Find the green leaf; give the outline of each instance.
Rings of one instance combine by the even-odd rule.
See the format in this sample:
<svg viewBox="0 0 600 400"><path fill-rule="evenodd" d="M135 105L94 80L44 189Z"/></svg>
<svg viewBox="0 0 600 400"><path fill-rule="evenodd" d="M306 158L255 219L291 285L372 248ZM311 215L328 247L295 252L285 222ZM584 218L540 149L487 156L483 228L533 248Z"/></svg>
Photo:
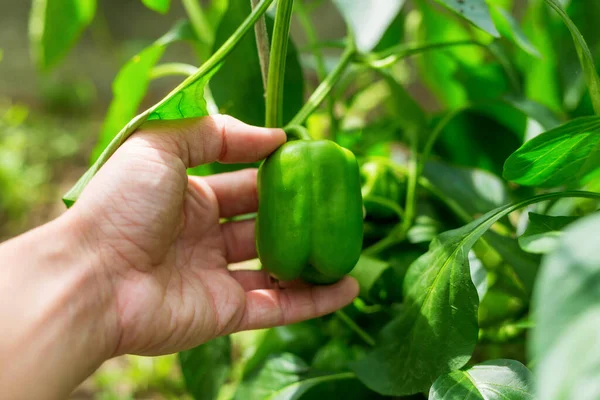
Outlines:
<svg viewBox="0 0 600 400"><path fill-rule="evenodd" d="M122 67L113 83L113 99L111 103L98 141L93 151L91 159L92 163L96 161L102 152L123 126L135 116L148 88L151 78L151 72L162 56L168 45L181 40L194 40L194 35L188 21L178 23L166 34L134 56Z"/></svg>
<svg viewBox="0 0 600 400"><path fill-rule="evenodd" d="M379 279L385 271L389 268L389 264L385 262L368 256L362 255L357 264L349 275L353 277L358 281L360 288L360 296L366 299L370 298L370 292L374 285Z"/></svg>
<svg viewBox="0 0 600 400"><path fill-rule="evenodd" d="M237 118L249 124L260 126L265 126L265 92L263 86L255 35L247 35L225 61L220 69L212 79L210 85L213 96L221 112ZM284 81L284 102L283 119L285 124L291 120L303 105L304 85L303 73L295 46L289 38ZM222 45L250 12L251 0L230 0L230 5L216 31L215 48ZM270 35L273 29L273 19L267 15L267 28Z"/></svg>
<svg viewBox="0 0 600 400"><path fill-rule="evenodd" d="M332 0L350 28L355 38L357 49L361 52L365 53L375 48L404 5L405 0Z"/></svg>
<svg viewBox="0 0 600 400"><path fill-rule="evenodd" d="M495 26L490 14L490 11L488 6L484 0L435 0L438 2L467 20L474 25L495 37L499 37L499 33Z"/></svg>
<svg viewBox="0 0 600 400"><path fill-rule="evenodd" d="M420 257L410 266L404 281L404 311L385 327L375 349L363 359L352 366L358 377L366 386L384 395L406 395L426 391L436 378L440 375L463 367L470 358L477 342L478 334L477 318L478 294L471 278L468 257L468 253L477 240L496 222L514 210L548 199L573 196L600 198L600 194L585 192L560 192L536 196L512 205L501 207L460 228L442 233L432 241L429 251Z"/></svg>
<svg viewBox="0 0 600 400"><path fill-rule="evenodd" d="M78 181L63 198L64 203L69 207L74 203L92 178L102 166L131 134L145 122L150 119L174 119L204 116L208 114L204 97L204 90L208 81L218 69L224 59L235 47L269 6L273 0L262 0L231 37L198 70L195 74L186 79L158 103L134 118L119 132L102 153L98 159Z"/></svg>
<svg viewBox="0 0 600 400"><path fill-rule="evenodd" d="M526 230L518 240L522 249L528 252L538 254L545 254L554 250L558 244L561 237L563 228L570 224L578 219L577 217L551 216L533 213L529 213L529 224Z"/></svg>
<svg viewBox="0 0 600 400"><path fill-rule="evenodd" d="M594 108L596 114L600 114L600 77L597 72L595 67L594 58L585 40L577 27L573 22L557 0L545 0L550 7L557 12L571 33L586 80Z"/></svg>
<svg viewBox="0 0 600 400"><path fill-rule="evenodd" d="M29 34L34 57L41 68L48 69L60 61L75 43L85 28L92 22L96 9L96 0L33 0L30 16L29 27Z"/></svg>
<svg viewBox="0 0 600 400"><path fill-rule="evenodd" d="M179 357L181 368L185 381L188 390L196 400L212 400L216 398L222 385L227 381L231 367L231 343L229 337L225 336L214 339L209 342L195 348L179 353Z"/></svg>
<svg viewBox="0 0 600 400"><path fill-rule="evenodd" d="M596 399L600 394L600 365L598 359L600 352L600 338L598 334L598 325L600 321L600 254L598 250L600 246L600 214L596 213L577 222L567 228L556 249L544 259L533 301L533 309L536 325L533 330L530 357L537 363L536 377L538 397L545 400L574 399Z"/></svg>
<svg viewBox="0 0 600 400"><path fill-rule="evenodd" d="M457 167L441 161L430 161L425 164L423 174L429 181L433 185L439 190L444 197L451 199L455 202L472 217L485 213L509 202L508 192L506 186L502 180L494 174L480 169L474 168Z"/></svg>
<svg viewBox="0 0 600 400"><path fill-rule="evenodd" d="M522 50L535 57L541 58L541 55L534 45L529 40L517 22L511 14L499 6L493 5L490 8L492 18L498 30L502 36L513 42L521 48Z"/></svg>
<svg viewBox="0 0 600 400"><path fill-rule="evenodd" d="M504 168L504 178L522 185L543 187L547 188L564 185L575 184L600 166L600 117L583 117L571 121L557 128L544 133L527 142L507 159Z"/></svg>
<svg viewBox="0 0 600 400"><path fill-rule="evenodd" d="M153 10L162 14L164 14L168 13L170 6L170 0L142 0L143 4L147 7Z"/></svg>
<svg viewBox="0 0 600 400"><path fill-rule="evenodd" d="M532 374L524 365L517 361L503 359L483 362L465 370L455 371L439 377L432 386L429 395L429 400L453 400L457 399L490 400L534 400L534 387Z"/></svg>

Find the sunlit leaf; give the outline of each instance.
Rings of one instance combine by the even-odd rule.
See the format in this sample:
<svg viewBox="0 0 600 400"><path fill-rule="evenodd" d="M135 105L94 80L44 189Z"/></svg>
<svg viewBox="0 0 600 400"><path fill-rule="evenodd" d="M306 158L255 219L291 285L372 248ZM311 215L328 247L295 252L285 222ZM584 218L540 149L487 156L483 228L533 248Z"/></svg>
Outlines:
<svg viewBox="0 0 600 400"><path fill-rule="evenodd" d="M216 398L219 391L228 378L231 367L231 343L229 337L224 336L214 339L193 349L179 353L179 357L181 368L185 381L188 390L196 400L212 400Z"/></svg>
<svg viewBox="0 0 600 400"><path fill-rule="evenodd" d="M563 228L577 220L577 217L550 216L533 213L529 213L529 223L525 232L518 239L520 247L529 253L543 254L548 253L555 249L559 242Z"/></svg>
<svg viewBox="0 0 600 400"><path fill-rule="evenodd" d="M34 56L39 66L43 68L50 68L63 58L69 50L75 43L83 31L93 20L96 9L96 0L33 0L29 25L29 34Z"/></svg>
<svg viewBox="0 0 600 400"><path fill-rule="evenodd" d="M504 168L504 178L522 185L527 185L545 187L552 187L575 184L600 166L600 117L583 117L569 122L557 128L544 133L527 142L507 159Z"/></svg>
<svg viewBox="0 0 600 400"><path fill-rule="evenodd" d="M113 99L108 110L100 136L92 154L91 162L95 162L102 152L123 126L135 116L148 88L151 78L151 71L158 62L169 45L180 40L193 40L194 35L188 22L181 22L174 26L170 31L155 42L130 59L121 69L113 83Z"/></svg>
<svg viewBox="0 0 600 400"><path fill-rule="evenodd" d="M379 42L390 25L394 20L404 4L406 0L333 0L333 1L349 26L355 38L358 50L362 52L367 52L373 49Z"/></svg>
<svg viewBox="0 0 600 400"><path fill-rule="evenodd" d="M373 286L385 271L389 268L389 264L383 261L363 255L360 258L357 264L350 274L352 276L358 281L360 288L360 295L364 298L368 298L371 290Z"/></svg>
<svg viewBox="0 0 600 400"><path fill-rule="evenodd" d="M162 14L166 14L169 10L170 6L170 0L142 0L143 3L149 8L153 10Z"/></svg>
<svg viewBox="0 0 600 400"><path fill-rule="evenodd" d="M429 393L429 400L453 400L457 399L490 400L531 400L535 399L533 377L530 371L520 362L513 360L490 360L464 370L454 371L438 378L433 385Z"/></svg>
<svg viewBox="0 0 600 400"><path fill-rule="evenodd" d="M532 344L529 348L531 357L536 363L537 393L540 399L549 400L578 399L594 399L600 397L600 365L597 357L600 352L600 338L597 327L600 323L600 292L598 283L600 279L600 234L600 214L597 213L571 225L565 232L556 249L546 257L543 263L533 302L536 325L533 330Z"/></svg>
<svg viewBox="0 0 600 400"><path fill-rule="evenodd" d="M499 34L490 15L490 11L488 6L484 0L435 0L439 3L443 5L469 21L476 26L485 31L493 36L498 37Z"/></svg>

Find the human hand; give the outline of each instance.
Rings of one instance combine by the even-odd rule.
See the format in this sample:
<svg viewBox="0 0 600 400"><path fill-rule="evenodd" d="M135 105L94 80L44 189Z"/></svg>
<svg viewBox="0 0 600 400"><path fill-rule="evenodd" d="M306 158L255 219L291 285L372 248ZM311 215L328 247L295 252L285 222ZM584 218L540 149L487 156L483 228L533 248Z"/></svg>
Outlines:
<svg viewBox="0 0 600 400"><path fill-rule="evenodd" d="M98 275L103 292L102 297L112 299L112 318L107 324L106 337L114 339L114 355L126 353L153 355L169 353L193 347L218 336L242 330L262 328L291 323L324 315L347 305L358 293L357 283L350 277L333 285L312 287L301 283L277 283L263 271L228 271L227 264L256 258L253 220L220 223L220 219L253 212L257 210L256 169L249 169L202 178L186 176L186 168L217 161L228 163L247 163L261 160L286 141L283 130L251 127L225 115L177 121L154 121L147 123L118 150L92 180L70 212L87 248L99 255L101 270Z"/></svg>

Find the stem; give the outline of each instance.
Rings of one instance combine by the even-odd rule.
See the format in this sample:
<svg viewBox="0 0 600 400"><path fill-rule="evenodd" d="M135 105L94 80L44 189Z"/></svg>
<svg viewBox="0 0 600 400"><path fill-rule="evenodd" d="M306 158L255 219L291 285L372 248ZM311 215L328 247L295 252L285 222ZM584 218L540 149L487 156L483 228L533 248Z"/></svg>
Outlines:
<svg viewBox="0 0 600 400"><path fill-rule="evenodd" d="M387 199L383 197L375 196L368 196L363 199L364 203L373 203L381 206L387 208L392 211L398 216L399 220L402 220L404 216L404 212L400 206L394 202Z"/></svg>
<svg viewBox="0 0 600 400"><path fill-rule="evenodd" d="M434 145L438 138L441 133L448 124L450 122L458 115L464 111L469 108L469 106L465 106L449 112L438 123L429 137L423 149L423 151L419 161L419 167L418 176L420 176L423 170L424 166L428 159L430 155Z"/></svg>
<svg viewBox="0 0 600 400"><path fill-rule="evenodd" d="M302 108L290 122L289 125L302 125L306 120L319 106L331 91L336 83L340 80L347 67L354 58L356 52L355 47L353 42L349 42L338 64L335 68L320 85L316 89Z"/></svg>
<svg viewBox="0 0 600 400"><path fill-rule="evenodd" d="M377 255L391 247L396 245L402 242L406 239L407 234L399 223L388 235L379 241L370 246L361 253L364 255L373 257Z"/></svg>
<svg viewBox="0 0 600 400"><path fill-rule="evenodd" d="M188 77L193 75L198 69L197 67L189 64L181 63L166 63L158 65L151 70L150 75L151 80L162 78L162 77L182 75Z"/></svg>
<svg viewBox="0 0 600 400"><path fill-rule="evenodd" d="M204 58L208 58L210 48L214 42L214 33L199 2L201 0L182 0L182 3L185 9L194 30L199 40L207 46L202 48L203 56Z"/></svg>
<svg viewBox="0 0 600 400"><path fill-rule="evenodd" d="M69 207L73 205L89 182L102 166L114 153L126 139L142 125L155 110L170 100L183 90L194 84L198 80L214 70L224 59L239 43L245 35L252 27L259 17L265 13L273 0L262 0L259 6L253 11L227 40L206 62L202 64L194 74L186 79L159 102L135 117L117 134L95 162L68 192L64 195L63 200L65 204Z"/></svg>
<svg viewBox="0 0 600 400"><path fill-rule="evenodd" d="M318 47L319 44L318 37L313 24L303 3L303 0L298 0L296 3L296 8L298 19L306 35L308 44L315 59L315 63L317 76L320 82L322 82L326 79L327 75L326 65L324 59L322 51ZM338 128L338 121L335 115L335 100L333 96L327 96L327 108L330 119L330 135L334 141Z"/></svg>
<svg viewBox="0 0 600 400"><path fill-rule="evenodd" d="M405 205L405 216L402 222L402 231L405 232L410 228L415 217L416 209L416 190L419 176L418 157L418 140L416 132L413 132L411 143L411 153L408 166L407 193Z"/></svg>
<svg viewBox="0 0 600 400"><path fill-rule="evenodd" d="M289 34L294 0L279 0L276 15L271 48L271 54L269 66L266 96L266 127L279 127L283 125L283 111L284 79Z"/></svg>
<svg viewBox="0 0 600 400"><path fill-rule="evenodd" d="M374 338L357 325L343 310L337 310L336 314L345 324L366 342L369 346L375 346L376 342Z"/></svg>
<svg viewBox="0 0 600 400"><path fill-rule="evenodd" d="M258 53L263 83L263 87L266 94L267 86L270 54L269 41L265 16L263 14L259 19L255 25L255 34ZM259 3L259 0L251 0L252 9L255 9Z"/></svg>

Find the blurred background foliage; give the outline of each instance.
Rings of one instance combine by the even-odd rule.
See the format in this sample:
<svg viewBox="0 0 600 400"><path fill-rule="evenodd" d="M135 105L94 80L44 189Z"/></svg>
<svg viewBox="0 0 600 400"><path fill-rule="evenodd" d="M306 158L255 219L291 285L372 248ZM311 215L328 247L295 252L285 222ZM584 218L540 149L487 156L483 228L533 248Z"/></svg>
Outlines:
<svg viewBox="0 0 600 400"><path fill-rule="evenodd" d="M186 14L180 2L174 0L167 17L151 11L138 0L100 0L94 20L71 52L54 68L48 71L38 69L32 59L28 36L30 1L0 0L0 163L0 242L51 219L65 210L60 197L87 168L112 97L112 82L121 67L133 56L152 43ZM455 41L476 39L490 45L491 52L475 46L462 46L424 54L396 63L391 70L393 77L426 112L432 113L434 122L444 117L441 111L460 109L481 100L497 97L520 85L527 98L547 107L537 110L535 104L509 99L495 107L473 108L453 120L445 129L436 148L436 154L463 166L480 167L501 176L503 161L522 141L558 124L558 120L593 114L592 107L570 33L558 17L539 0L489 0L489 4L511 11L521 25L525 36L512 38L520 46L509 46L506 38L492 42L490 36L469 26L433 1L408 1L378 44L381 49L399 43ZM418 115L392 82L355 67L336 90L344 100L335 104L337 114L345 116L338 122L345 135L338 140L350 147L359 142L366 146L371 135L378 142L388 134L392 140L396 130ZM184 387L176 356L149 358L126 356L108 362L74 394L73 398L123 399L185 398ZM600 60L600 36L596 33L600 19L600 6L590 0L563 1L568 12L587 40L596 61ZM333 41L345 35L345 21L330 1L304 0L314 8L311 14L319 41ZM292 36L300 55L309 94L316 85L316 68L301 21L294 19ZM154 104L181 80L177 76L152 81L141 108ZM162 60L197 64L197 58L185 43L176 43L169 46ZM327 110L314 113L307 123L314 133L328 123ZM337 52L325 58L327 70L336 64ZM487 140L470 140L474 135L485 136ZM402 159L405 153L398 151L395 157ZM527 110L519 118L518 109ZM435 233L443 228L431 226Z"/></svg>

